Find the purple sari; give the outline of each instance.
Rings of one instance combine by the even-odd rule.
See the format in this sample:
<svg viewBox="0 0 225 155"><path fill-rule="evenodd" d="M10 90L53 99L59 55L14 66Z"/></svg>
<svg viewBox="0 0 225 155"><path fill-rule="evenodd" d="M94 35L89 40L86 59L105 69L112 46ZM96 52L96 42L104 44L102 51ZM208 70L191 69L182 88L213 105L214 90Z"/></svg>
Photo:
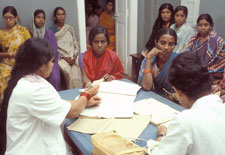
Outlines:
<svg viewBox="0 0 225 155"><path fill-rule="evenodd" d="M208 65L209 72L211 72L215 79L216 77L221 78L224 70L225 62L225 43L224 39L220 36L213 30L212 29L209 33L209 37L207 40L200 44L199 41L199 33L197 33L193 36L191 38L188 44L187 51L196 53L203 61L205 63Z"/></svg>
<svg viewBox="0 0 225 155"><path fill-rule="evenodd" d="M54 49L54 65L52 69L52 71L50 75L47 79L55 88L58 92L60 89L60 71L58 63L59 55L57 49L57 42L54 34L50 29L46 29L44 37L44 39L48 40L52 45Z"/></svg>

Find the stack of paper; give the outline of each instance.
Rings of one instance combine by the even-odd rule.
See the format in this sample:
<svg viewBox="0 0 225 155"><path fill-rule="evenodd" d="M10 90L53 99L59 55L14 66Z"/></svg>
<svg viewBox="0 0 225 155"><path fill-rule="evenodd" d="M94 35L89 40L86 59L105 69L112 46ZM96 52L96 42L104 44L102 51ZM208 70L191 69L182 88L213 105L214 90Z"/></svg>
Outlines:
<svg viewBox="0 0 225 155"><path fill-rule="evenodd" d="M151 123L155 125L158 125L169 121L175 117L175 116L180 112L152 98L149 99L146 99L138 101L134 103L134 113L144 115L150 115L152 116Z"/></svg>
<svg viewBox="0 0 225 155"><path fill-rule="evenodd" d="M138 91L141 87L139 85L127 82L116 80L114 80L110 82L104 82L100 85L99 90L99 94L98 92L97 96L101 97L102 101L100 105L95 107L88 108L83 110L80 115L82 115L92 117L97 117L110 118L114 117L121 118L128 118L133 116L133 104L136 97L136 95Z"/></svg>
<svg viewBox="0 0 225 155"><path fill-rule="evenodd" d="M149 123L151 119L152 118L148 116L134 115L135 116L131 119L114 119L116 118L104 119L93 118L81 117L68 127L68 130L71 130L83 133L92 134L104 132L116 131L118 134L124 137L127 137L138 138L143 131L147 126Z"/></svg>

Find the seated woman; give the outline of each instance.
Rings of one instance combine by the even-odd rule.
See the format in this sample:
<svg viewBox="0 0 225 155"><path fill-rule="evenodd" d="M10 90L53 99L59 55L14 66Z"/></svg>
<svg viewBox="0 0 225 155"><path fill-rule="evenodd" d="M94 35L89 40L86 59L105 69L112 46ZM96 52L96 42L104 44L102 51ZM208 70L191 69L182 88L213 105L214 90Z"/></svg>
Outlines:
<svg viewBox="0 0 225 155"><path fill-rule="evenodd" d="M46 20L45 12L42 10L38 9L34 11L33 18L32 26L31 30L33 37L36 37L48 40L52 45L54 48L54 53L55 51L54 58L54 62L53 60L54 65L51 73L49 78L47 79L55 88L58 92L60 89L60 72L58 62L59 57L57 49L57 42L54 33L49 29L45 27L45 18Z"/></svg>
<svg viewBox="0 0 225 155"><path fill-rule="evenodd" d="M106 81L110 81L116 79L122 79L124 70L121 62L119 58L116 53L106 48L109 43L110 45L109 35L107 29L102 26L95 26L91 31L89 37L89 42L91 46L86 52L81 54L79 57L79 62L81 69L83 77L83 82L85 87L86 84L91 84L93 81L98 80L102 78Z"/></svg>
<svg viewBox="0 0 225 155"><path fill-rule="evenodd" d="M153 48L155 47L155 42L154 44L155 39L155 35L156 36L159 29L164 28L168 28L174 23L173 14L174 10L172 5L169 3L165 3L161 5L158 11L158 16L153 26L151 34L146 44L146 47L147 51L146 53L152 49Z"/></svg>
<svg viewBox="0 0 225 155"><path fill-rule="evenodd" d="M17 11L13 6L8 6L3 9L3 14L2 12L4 22L6 27L2 30L0 30L0 102L1 102L4 90L7 86L7 81L9 80L11 71L13 66L14 66L14 59L17 51L20 45L26 40L30 38L30 34L27 28L21 26L17 24L18 20L18 16Z"/></svg>
<svg viewBox="0 0 225 155"><path fill-rule="evenodd" d="M177 55L177 54L172 52L177 42L177 36L175 31L169 28L163 28L158 31L154 41L155 43L155 48L154 48L150 51L142 62L141 68L139 74L138 80L138 84L142 85L143 89L148 90L146 91L152 90L160 95L164 96L168 95L164 92L165 90L171 93L174 92L172 88L169 84L167 80L168 74L168 68L172 61Z"/></svg>
<svg viewBox="0 0 225 155"><path fill-rule="evenodd" d="M198 33L192 36L188 44L187 51L196 53L208 66L209 71L215 79L222 79L222 75L224 70L225 62L225 43L223 38L216 33L213 29L213 21L210 15L208 14L202 14L198 17L197 21L197 25Z"/></svg>
<svg viewBox="0 0 225 155"><path fill-rule="evenodd" d="M171 25L170 28L174 30L176 30L175 31L177 35L177 44L174 49L173 51L178 54L183 53L185 50L186 52L187 45L191 37L195 32L193 28L189 25L186 22L186 21L188 14L188 10L186 6L177 6L174 12L174 16L175 24Z"/></svg>
<svg viewBox="0 0 225 155"><path fill-rule="evenodd" d="M65 118L73 118L78 117L82 110L86 107L97 105L100 103L101 99L94 95L98 92L98 87L90 88L80 95L79 99L67 101L60 98L59 94L49 82L45 80L50 74L52 70L54 57L54 50L51 44L46 40L33 37L25 42L19 49L15 59L15 64L12 70L11 77L5 90L2 109L0 112L0 153L1 155L5 154L37 155L49 154L66 155L67 151L66 146L60 126Z"/></svg>
<svg viewBox="0 0 225 155"><path fill-rule="evenodd" d="M81 87L82 85L82 75L80 69L78 65L78 58L80 51L79 52L79 47L75 32L72 26L65 24L66 14L65 10L61 7L57 7L54 11L54 18L55 24L51 27L50 28L55 34L58 46L58 51L60 55L60 59L58 62L60 69L64 76L67 89L71 89L77 87Z"/></svg>
<svg viewBox="0 0 225 155"><path fill-rule="evenodd" d="M104 26L106 28L107 28L110 38L110 44L108 44L107 48L108 48L113 51L117 50L116 49L115 44L115 21L114 16L115 10L114 12L115 8L115 1L113 0L107 0L106 6L106 10L102 13L99 19L99 24L97 25Z"/></svg>

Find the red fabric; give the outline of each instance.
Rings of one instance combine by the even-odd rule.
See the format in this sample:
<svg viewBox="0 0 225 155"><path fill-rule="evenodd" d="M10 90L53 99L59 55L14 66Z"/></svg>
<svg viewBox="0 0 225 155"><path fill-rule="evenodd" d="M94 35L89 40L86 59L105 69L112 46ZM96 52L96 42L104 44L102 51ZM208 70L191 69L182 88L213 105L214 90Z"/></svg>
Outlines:
<svg viewBox="0 0 225 155"><path fill-rule="evenodd" d="M119 58L116 53L108 49L106 49L103 55L99 58L96 57L93 53L92 48L90 48L84 53L83 58L83 65L87 75L90 80L93 81L100 79L106 74L108 73L110 75L114 76L116 80L121 79L123 78L123 74L124 70L121 62Z"/></svg>

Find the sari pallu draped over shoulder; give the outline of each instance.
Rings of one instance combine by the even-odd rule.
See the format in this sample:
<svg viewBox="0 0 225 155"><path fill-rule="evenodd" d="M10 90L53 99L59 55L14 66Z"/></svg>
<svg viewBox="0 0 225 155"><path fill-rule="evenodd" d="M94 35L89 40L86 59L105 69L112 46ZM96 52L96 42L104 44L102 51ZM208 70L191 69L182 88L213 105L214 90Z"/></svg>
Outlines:
<svg viewBox="0 0 225 155"><path fill-rule="evenodd" d="M124 70L123 68L120 60L116 53L108 49L106 49L103 55L99 58L96 57L93 53L92 49L90 47L84 54L82 60L83 66L89 79L92 81L100 79L107 73L110 75L114 76L116 80L121 79L123 78L123 74Z"/></svg>
<svg viewBox="0 0 225 155"><path fill-rule="evenodd" d="M212 72L214 77L222 75L223 71L224 71L225 61L225 44L224 39L220 36L213 30L212 29L209 33L209 38L205 41L203 43L199 44L199 39L200 35L201 34L197 33L193 36L191 38L188 44L187 51L191 52L195 52L208 66L209 71L211 74ZM219 74L219 75L217 74L218 72Z"/></svg>
<svg viewBox="0 0 225 155"><path fill-rule="evenodd" d="M170 92L171 93L175 92L174 91L168 82L168 72L170 65L171 64L173 59L177 56L177 54L172 52L171 56L170 57L164 65L162 69L159 73L153 80L153 84L152 91L153 91L158 94L162 96L166 96L165 91L164 93L163 88ZM142 83L143 76L144 72L145 64L146 59L144 59L141 66L138 78L138 84L141 85ZM157 58L157 56L156 56L151 59L151 65L152 69L156 62Z"/></svg>

